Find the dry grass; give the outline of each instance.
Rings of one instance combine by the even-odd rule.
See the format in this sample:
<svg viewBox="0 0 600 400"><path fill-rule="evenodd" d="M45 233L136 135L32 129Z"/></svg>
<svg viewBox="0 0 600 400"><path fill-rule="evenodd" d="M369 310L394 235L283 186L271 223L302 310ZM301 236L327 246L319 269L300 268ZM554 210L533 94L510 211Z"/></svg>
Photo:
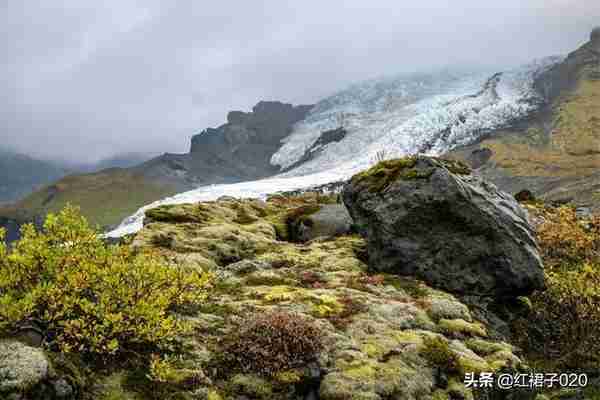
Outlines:
<svg viewBox="0 0 600 400"><path fill-rule="evenodd" d="M594 81L582 79L575 90L570 94L558 100L553 109L553 126L550 137L545 136L540 126L528 130L524 136L504 135L497 139L487 140L482 143L482 147L487 147L494 152L492 160L499 166L509 170L514 176L585 176L590 175L600 169L600 81Z"/></svg>
<svg viewBox="0 0 600 400"><path fill-rule="evenodd" d="M80 208L83 215L94 225L107 226L117 224L126 216L134 212L140 207L152 201L174 194L175 190L149 182L142 177L122 169L110 169L98 173L68 176L51 185L45 187L35 192L12 206L0 209L0 216L5 216L10 218L27 219L37 215L44 215L49 212L56 212L64 208L68 203Z"/></svg>

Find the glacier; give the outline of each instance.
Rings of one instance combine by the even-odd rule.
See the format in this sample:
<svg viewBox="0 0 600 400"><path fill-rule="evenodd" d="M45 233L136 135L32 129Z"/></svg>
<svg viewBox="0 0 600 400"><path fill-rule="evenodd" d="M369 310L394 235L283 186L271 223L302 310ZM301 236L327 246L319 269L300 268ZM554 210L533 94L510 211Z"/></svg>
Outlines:
<svg viewBox="0 0 600 400"><path fill-rule="evenodd" d="M434 74L415 74L377 79L354 85L317 103L306 119L296 124L291 134L283 140L280 149L272 156L271 163L287 171L270 178L246 182L205 186L148 204L126 219L115 229L104 236L119 237L136 232L142 228L145 210L162 205L215 200L224 195L242 198L264 198L270 193L307 189L311 187L346 180L356 173L372 165L378 157L392 158L416 153L440 155L456 147L474 142L487 133L525 117L540 107L543 100L533 87L537 76L561 61L564 57L548 57L514 69L499 73L485 72L442 72ZM342 122L347 134L342 140L324 145L315 157L299 165L295 166L319 138L322 132L339 127Z"/></svg>

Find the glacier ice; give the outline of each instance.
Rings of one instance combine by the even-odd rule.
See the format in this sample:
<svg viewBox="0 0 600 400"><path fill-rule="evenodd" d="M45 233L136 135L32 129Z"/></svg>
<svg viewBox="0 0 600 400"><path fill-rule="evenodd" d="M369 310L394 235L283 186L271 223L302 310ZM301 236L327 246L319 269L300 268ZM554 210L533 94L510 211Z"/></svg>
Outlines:
<svg viewBox="0 0 600 400"><path fill-rule="evenodd" d="M339 115L344 115L344 126L348 132L343 140L322 146L316 157L286 172L270 178L247 182L206 186L157 201L143 207L106 235L110 237L117 237L136 232L143 227L144 212L148 209L165 204L176 204L214 200L224 195L242 198L263 198L274 192L295 190L347 179L356 173L372 165L378 153L383 150L387 158L417 153L439 155L455 147L473 142L487 132L510 124L534 111L543 102L532 86L536 76L562 60L562 57L549 57L515 69L497 74L481 72L473 73L444 72L437 74L425 74L378 79L355 85L319 102L304 121L298 123L271 160L273 164L285 168L294 165L317 140L322 132L339 126Z"/></svg>

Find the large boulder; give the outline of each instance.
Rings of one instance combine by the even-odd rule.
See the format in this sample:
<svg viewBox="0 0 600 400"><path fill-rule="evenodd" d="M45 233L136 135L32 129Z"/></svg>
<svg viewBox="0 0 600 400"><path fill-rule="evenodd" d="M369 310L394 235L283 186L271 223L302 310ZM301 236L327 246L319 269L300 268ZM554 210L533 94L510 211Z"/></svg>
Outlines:
<svg viewBox="0 0 600 400"><path fill-rule="evenodd" d="M433 285L458 294L503 298L528 294L544 286L543 269L534 235L526 213L514 198L472 174L469 168L458 162L422 156L384 161L364 172L353 177L343 192L343 200L360 232L367 238L370 266L375 270L402 275L413 275Z"/></svg>

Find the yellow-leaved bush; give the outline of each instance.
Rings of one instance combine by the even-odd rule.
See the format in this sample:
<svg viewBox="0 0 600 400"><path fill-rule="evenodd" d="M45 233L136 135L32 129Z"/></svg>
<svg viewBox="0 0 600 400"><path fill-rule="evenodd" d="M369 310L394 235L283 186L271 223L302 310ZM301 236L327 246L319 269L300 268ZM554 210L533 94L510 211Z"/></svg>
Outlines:
<svg viewBox="0 0 600 400"><path fill-rule="evenodd" d="M24 225L20 240L8 251L4 244L0 244L0 334L9 334L33 322L41 328L48 343L62 351L73 351L103 355L115 355L124 351L151 351L169 348L176 338L188 329L185 323L172 312L175 307L201 302L206 294L209 274L166 265L158 255L150 253L137 253L125 246L105 244L95 230L91 228L76 208L68 206L58 214L49 214L42 229L38 231L33 225Z"/></svg>
<svg viewBox="0 0 600 400"><path fill-rule="evenodd" d="M547 289L533 294L530 298L532 302L532 314L517 322L518 336L522 341L521 345L525 347L533 358L543 362L546 368L577 370L597 370L600 366L600 215L589 218L579 218L572 207L560 207L555 209L545 209L540 213L544 221L538 228L538 237L545 266Z"/></svg>

